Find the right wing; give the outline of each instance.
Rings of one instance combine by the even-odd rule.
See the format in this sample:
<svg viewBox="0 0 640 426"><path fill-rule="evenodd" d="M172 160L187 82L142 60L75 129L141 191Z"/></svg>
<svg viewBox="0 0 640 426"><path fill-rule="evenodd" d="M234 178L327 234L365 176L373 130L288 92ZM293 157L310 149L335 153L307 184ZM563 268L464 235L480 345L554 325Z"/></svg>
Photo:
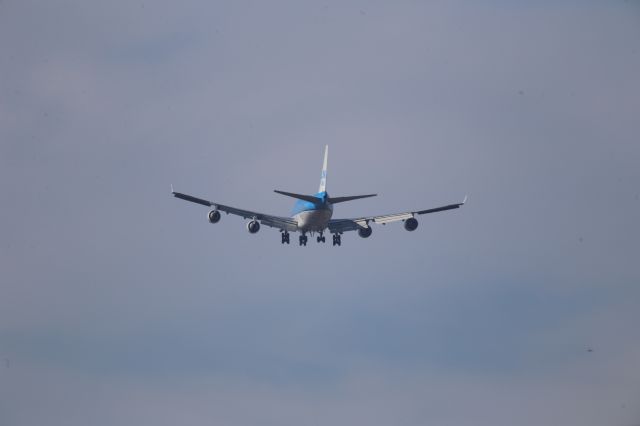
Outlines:
<svg viewBox="0 0 640 426"><path fill-rule="evenodd" d="M334 219L329 221L328 226L331 233L339 233L368 228L370 222L381 224L385 224L399 221L403 221L418 215L432 213L460 208L461 206L465 204L467 197L460 203L452 204L444 206L423 210L376 216L372 216L352 219Z"/></svg>
<svg viewBox="0 0 640 426"><path fill-rule="evenodd" d="M294 232L298 229L296 221L290 218L270 215L237 208L217 203L182 193L173 191L172 188L172 194L177 198L202 205L211 207L216 210L235 215L248 219L258 220L261 224L286 231Z"/></svg>

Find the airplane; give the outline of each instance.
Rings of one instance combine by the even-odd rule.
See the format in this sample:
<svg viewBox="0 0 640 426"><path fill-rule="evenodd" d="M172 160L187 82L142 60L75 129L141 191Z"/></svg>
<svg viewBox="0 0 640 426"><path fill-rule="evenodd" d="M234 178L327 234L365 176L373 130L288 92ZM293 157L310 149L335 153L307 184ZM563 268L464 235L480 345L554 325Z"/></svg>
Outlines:
<svg viewBox="0 0 640 426"><path fill-rule="evenodd" d="M297 199L290 217L275 216L237 208L174 191L172 185L171 190L174 197L213 208L208 214L208 221L213 224L218 223L221 219L221 212L236 215L250 220L246 226L249 233L254 234L258 232L261 224L281 230L281 244L290 244L290 232L300 232L299 241L299 246L306 246L308 241L308 234L319 233L315 241L322 243L326 242L324 232L328 230L333 236L333 246L341 246L343 233L349 231L357 231L360 237L367 238L372 235L371 223L384 224L400 221L404 222L404 228L408 231L417 230L418 222L414 216L460 208L467 200L466 195L462 202L428 209L376 216L367 216L349 219L332 219L334 205L343 202L376 196L378 194L332 197L326 191L328 144L325 148L319 191L313 195L307 195L275 190L276 193Z"/></svg>

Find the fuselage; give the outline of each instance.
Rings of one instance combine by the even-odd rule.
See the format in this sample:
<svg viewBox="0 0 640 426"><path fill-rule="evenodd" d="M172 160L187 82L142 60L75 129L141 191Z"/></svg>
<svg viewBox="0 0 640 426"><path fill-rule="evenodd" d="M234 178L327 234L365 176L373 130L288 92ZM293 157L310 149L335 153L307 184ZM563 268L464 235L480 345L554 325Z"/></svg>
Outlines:
<svg viewBox="0 0 640 426"><path fill-rule="evenodd" d="M303 200L297 200L292 211L291 216L297 222L299 231L304 232L320 232L327 228L328 223L332 216L333 210L333 205L328 202L328 195L326 191L315 193L314 197L318 199L317 203Z"/></svg>

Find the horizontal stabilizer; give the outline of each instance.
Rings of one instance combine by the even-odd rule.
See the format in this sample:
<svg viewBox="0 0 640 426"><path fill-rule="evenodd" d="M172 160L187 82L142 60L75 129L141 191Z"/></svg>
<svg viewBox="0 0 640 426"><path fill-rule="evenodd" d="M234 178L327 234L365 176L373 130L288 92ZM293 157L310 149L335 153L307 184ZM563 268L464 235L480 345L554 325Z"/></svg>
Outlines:
<svg viewBox="0 0 640 426"><path fill-rule="evenodd" d="M376 194L370 194L366 195L347 196L343 197L330 197L327 201L333 204L349 201L364 198L372 197L378 195Z"/></svg>
<svg viewBox="0 0 640 426"><path fill-rule="evenodd" d="M291 197L316 204L321 202L321 200L315 196L299 194L287 192L276 190L274 190L274 192Z"/></svg>

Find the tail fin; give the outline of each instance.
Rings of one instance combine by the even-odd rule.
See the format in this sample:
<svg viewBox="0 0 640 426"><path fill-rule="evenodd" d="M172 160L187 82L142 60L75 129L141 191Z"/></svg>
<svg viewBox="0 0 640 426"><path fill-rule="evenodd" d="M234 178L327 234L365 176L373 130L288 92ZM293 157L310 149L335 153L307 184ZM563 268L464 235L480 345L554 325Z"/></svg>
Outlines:
<svg viewBox="0 0 640 426"><path fill-rule="evenodd" d="M325 192L326 190L326 181L327 169L328 149L328 145L326 145L325 148L323 166L322 170L320 184L318 193L319 192Z"/></svg>

